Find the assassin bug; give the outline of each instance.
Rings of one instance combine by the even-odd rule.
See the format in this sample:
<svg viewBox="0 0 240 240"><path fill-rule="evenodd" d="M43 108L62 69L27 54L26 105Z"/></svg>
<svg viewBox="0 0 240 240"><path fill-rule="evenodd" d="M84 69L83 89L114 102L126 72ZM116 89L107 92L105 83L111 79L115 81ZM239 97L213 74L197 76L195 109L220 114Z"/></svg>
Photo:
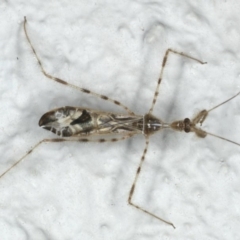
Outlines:
<svg viewBox="0 0 240 240"><path fill-rule="evenodd" d="M29 38L26 26L27 20L25 16L24 21L24 31L28 42L37 60L43 74L49 79L87 94L90 94L103 100L109 101L120 107L126 112L125 114L108 112L78 107L66 106L49 111L42 116L39 121L39 126L54 133L60 137L49 139L44 139L39 142L30 150L0 176L1 178L18 164L43 143L50 142L62 142L71 141L82 142L93 141L102 143L107 141L114 142L121 140L127 139L137 134L142 134L145 138L145 147L130 190L128 198L128 203L137 209L175 228L174 224L163 219L142 207L135 204L132 200L136 186L148 148L150 136L164 129L169 128L173 130L187 133L192 132L196 134L199 138L204 138L208 135L213 136L240 146L240 144L230 140L205 131L198 127L198 124L202 125L210 112L228 102L238 96L239 92L230 98L210 109L200 111L196 116L191 119L187 118L169 123L164 122L152 114L159 92L159 88L163 77L163 73L170 53L179 55L186 58L193 60L201 64L206 63L182 52L180 52L170 49L166 51L162 61L162 65L155 92L149 112L143 116L137 115L126 106L119 102L111 98L71 84L59 78L52 76L46 72ZM113 134L117 137L110 138Z"/></svg>

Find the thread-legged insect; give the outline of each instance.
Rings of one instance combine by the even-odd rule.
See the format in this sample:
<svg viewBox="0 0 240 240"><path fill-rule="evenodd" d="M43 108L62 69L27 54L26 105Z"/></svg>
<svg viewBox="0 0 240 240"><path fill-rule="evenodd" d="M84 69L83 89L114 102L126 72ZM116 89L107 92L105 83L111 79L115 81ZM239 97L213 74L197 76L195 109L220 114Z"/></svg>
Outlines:
<svg viewBox="0 0 240 240"><path fill-rule="evenodd" d="M126 139L138 134L144 135L145 139L145 147L138 166L128 197L128 203L137 209L175 228L174 224L163 219L142 207L137 205L132 201L136 186L148 148L150 136L164 129L169 128L178 131L183 131L187 133L191 132L195 133L198 137L203 138L209 135L216 137L240 146L239 144L230 140L205 131L198 127L198 124L202 125L210 112L233 99L240 94L240 92L223 102L208 110L201 110L196 116L191 119L187 118L169 123L164 122L152 114L159 92L159 88L162 80L165 67L170 53L176 54L195 61L201 64L206 63L184 53L169 49L166 51L162 61L161 69L151 106L149 112L143 116L137 115L126 106L119 102L111 98L71 84L59 78L52 76L46 72L31 42L26 27L27 21L24 17L24 31L28 42L37 60L42 72L47 78L56 82L110 102L122 108L127 114L107 112L77 107L71 107L67 106L52 110L44 114L39 121L39 126L58 135L58 138L48 139L44 139L39 142L29 151L0 176L1 178L18 164L43 143L50 142L62 142L71 141L82 142L93 141L102 143L109 141L114 142ZM117 137L112 138L113 134Z"/></svg>

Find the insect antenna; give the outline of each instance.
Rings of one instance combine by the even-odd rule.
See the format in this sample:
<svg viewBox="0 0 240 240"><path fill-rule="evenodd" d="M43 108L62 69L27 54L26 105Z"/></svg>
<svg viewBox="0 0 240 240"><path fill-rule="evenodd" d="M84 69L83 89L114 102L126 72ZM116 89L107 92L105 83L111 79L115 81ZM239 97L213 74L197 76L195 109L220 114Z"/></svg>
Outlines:
<svg viewBox="0 0 240 240"><path fill-rule="evenodd" d="M240 93L239 91L238 93L224 101L208 110L204 110L200 111L197 115L192 121L194 125L199 124L202 126L202 124L205 120L210 112L225 104L230 101L237 97ZM204 137L208 135L221 139L234 144L240 146L240 144L236 142L226 138L218 135L216 134L211 133L201 129L194 126L193 129L194 132L200 137Z"/></svg>

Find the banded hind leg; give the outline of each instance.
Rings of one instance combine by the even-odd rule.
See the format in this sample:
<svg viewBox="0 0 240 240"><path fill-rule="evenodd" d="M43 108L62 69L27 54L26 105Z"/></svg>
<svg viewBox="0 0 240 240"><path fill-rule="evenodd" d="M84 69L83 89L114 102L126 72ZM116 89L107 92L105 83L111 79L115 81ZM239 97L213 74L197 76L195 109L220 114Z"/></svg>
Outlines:
<svg viewBox="0 0 240 240"><path fill-rule="evenodd" d="M66 81L59 78L53 76L47 73L43 67L43 65L41 61L36 52L35 48L34 48L28 35L27 29L26 24L27 26L27 20L25 16L24 18L24 30L26 38L32 50L32 51L36 58L42 72L47 78L56 82L72 88L87 94L90 94L96 97L110 102L122 108L131 115L134 115L133 111L132 111L126 106L120 102L114 99L107 97L107 96L96 93L84 88L82 88L67 82Z"/></svg>
<svg viewBox="0 0 240 240"><path fill-rule="evenodd" d="M103 138L93 139L84 137L74 138L60 138L44 139L40 141L34 146L23 156L18 160L11 166L0 175L0 179L5 175L11 170L24 160L26 157L32 153L40 146L44 143L50 143L69 142L96 142L100 143L109 142L115 142L127 139L133 136L135 134L128 134L121 137L115 138L108 138L110 139Z"/></svg>

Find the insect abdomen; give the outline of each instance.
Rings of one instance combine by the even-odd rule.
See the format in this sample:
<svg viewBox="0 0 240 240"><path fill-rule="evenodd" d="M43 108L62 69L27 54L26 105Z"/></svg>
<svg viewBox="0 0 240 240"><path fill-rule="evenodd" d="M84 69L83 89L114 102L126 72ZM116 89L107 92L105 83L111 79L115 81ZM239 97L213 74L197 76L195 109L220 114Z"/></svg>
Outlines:
<svg viewBox="0 0 240 240"><path fill-rule="evenodd" d="M44 114L39 121L39 126L43 127L43 128L52 132L62 137L68 137L80 135L87 135L89 134L96 129L94 122L93 116L86 110L73 107L70 107L66 106L68 107L64 107L56 109L55 109Z"/></svg>
<svg viewBox="0 0 240 240"><path fill-rule="evenodd" d="M39 121L39 125L45 129L50 131L62 137L81 136L91 135L96 134L101 134L124 133L124 132L137 134L138 133L142 133L143 129L143 120L142 116L136 116L120 114L115 114L107 112L103 112L90 109L86 109L66 106L61 108L55 109L44 114Z"/></svg>

